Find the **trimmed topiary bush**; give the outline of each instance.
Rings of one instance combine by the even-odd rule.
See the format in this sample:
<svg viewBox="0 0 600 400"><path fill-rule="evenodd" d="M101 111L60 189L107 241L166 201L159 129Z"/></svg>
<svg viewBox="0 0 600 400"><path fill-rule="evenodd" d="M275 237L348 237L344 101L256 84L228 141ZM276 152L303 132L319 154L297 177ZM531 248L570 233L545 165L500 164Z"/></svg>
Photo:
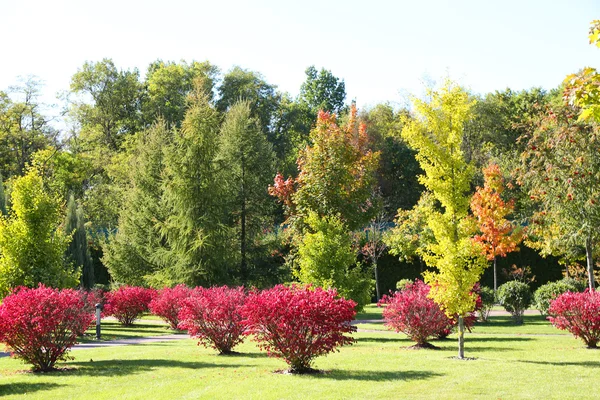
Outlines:
<svg viewBox="0 0 600 400"><path fill-rule="evenodd" d="M38 288L33 289L21 287L16 289L4 299L0 307L0 342L6 343L13 356L21 359L33 366L34 371L49 371L54 369L57 361L66 360L68 350L77 342L77 336L88 328L93 319L93 315L86 309L83 297L80 292L71 289L59 290L46 287L40 284Z"/></svg>
<svg viewBox="0 0 600 400"><path fill-rule="evenodd" d="M339 297L335 289L326 290L319 287L278 285L271 289L250 294L242 311L247 329L246 334L252 334L261 349L266 350L269 356L281 358L289 364L291 373L308 373L316 371L310 367L316 357L335 351L339 346L352 344L356 340L344 334L357 330L351 324L355 314L356 302Z"/></svg>
<svg viewBox="0 0 600 400"><path fill-rule="evenodd" d="M158 291L156 295L149 304L149 309L151 313L160 317L167 322L168 322L171 329L178 329L179 319L179 313L182 307L183 301L190 296L191 291L192 290L185 285L181 284L171 288L164 288Z"/></svg>
<svg viewBox="0 0 600 400"><path fill-rule="evenodd" d="M531 304L532 298L530 289L528 285L519 281L509 281L499 287L497 293L498 302L510 313L517 324L523 324L523 313Z"/></svg>
<svg viewBox="0 0 600 400"><path fill-rule="evenodd" d="M199 338L199 344L216 349L221 354L233 354L232 348L242 342L245 329L242 316L240 312L247 298L243 287L234 288L220 287L204 288L198 287L192 290L188 297L182 301L181 309L179 313L179 328L188 330L189 334L193 337Z"/></svg>
<svg viewBox="0 0 600 400"><path fill-rule="evenodd" d="M145 312L148 311L148 307L155 294L155 290L133 286L123 286L114 291L107 293L106 297L105 314L114 316L123 326L129 326Z"/></svg>
<svg viewBox="0 0 600 400"><path fill-rule="evenodd" d="M560 295L567 292L581 292L584 290L578 282L572 279L564 279L560 281L546 283L538 288L534 293L534 305L539 310L542 315L547 315L551 301L558 297Z"/></svg>
<svg viewBox="0 0 600 400"><path fill-rule="evenodd" d="M551 302L548 312L550 316L548 318L553 325L559 329L568 331L576 337L580 338L584 341L588 348L597 348L597 345L600 340L600 292L588 290L582 293L567 292L559 296Z"/></svg>
<svg viewBox="0 0 600 400"><path fill-rule="evenodd" d="M385 325L393 329L397 332L401 332L405 334L412 340L416 342L415 348L437 348L428 342L429 338L440 335L442 336L450 333L453 326L453 322L440 308L438 304L428 297L430 287L420 280L416 280L413 284L406 285L404 290L396 292L395 294L387 298L387 305L383 311L383 317L385 321Z"/></svg>

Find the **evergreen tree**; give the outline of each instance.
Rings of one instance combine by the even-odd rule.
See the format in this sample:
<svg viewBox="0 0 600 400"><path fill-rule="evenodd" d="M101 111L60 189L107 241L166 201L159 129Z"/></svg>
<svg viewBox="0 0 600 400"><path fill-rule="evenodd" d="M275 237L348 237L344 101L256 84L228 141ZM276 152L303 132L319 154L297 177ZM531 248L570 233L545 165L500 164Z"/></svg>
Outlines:
<svg viewBox="0 0 600 400"><path fill-rule="evenodd" d="M230 281L229 267L235 263L235 254L230 250L235 247L235 237L232 233L232 229L224 224L225 202L223 185L219 178L219 173L215 160L218 147L218 138L220 123L220 115L210 104L207 96L199 86L189 98L189 107L180 130L176 131L172 145L167 148L166 163L166 177L164 185L164 206L168 214L164 221L160 223L160 230L165 246L158 249L156 256L162 267L154 276L155 281L166 284L183 283L190 285L207 285L225 283Z"/></svg>
<svg viewBox="0 0 600 400"><path fill-rule="evenodd" d="M225 199L228 205L229 215L238 231L240 255L240 278L245 284L250 276L251 269L258 266L249 265L254 242L269 216L272 209L272 202L267 191L268 186L274 173L274 154L271 145L255 119L251 117L251 110L249 102L242 101L237 103L228 111L221 129L220 146L217 158L222 177L221 182L226 188L226 194Z"/></svg>
<svg viewBox="0 0 600 400"><path fill-rule="evenodd" d="M71 235L71 241L68 246L66 251L67 259L75 266L77 271L81 271L80 286L87 289L93 288L94 282L94 269L88 246L85 228L85 219L83 209L77 205L73 195L70 195L67 205L67 211L65 223L65 231L67 235Z"/></svg>
<svg viewBox="0 0 600 400"><path fill-rule="evenodd" d="M167 127L165 121L159 120L154 126L137 134L129 156L127 173L128 185L124 192L124 204L119 216L118 228L116 234L109 238L104 247L104 255L102 260L107 267L115 281L132 285L148 285L153 280L152 275L160 271L160 263L156 260L155 255L162 244L158 226L159 221L164 221L166 211L162 205L163 181L166 148L171 141L172 133Z"/></svg>

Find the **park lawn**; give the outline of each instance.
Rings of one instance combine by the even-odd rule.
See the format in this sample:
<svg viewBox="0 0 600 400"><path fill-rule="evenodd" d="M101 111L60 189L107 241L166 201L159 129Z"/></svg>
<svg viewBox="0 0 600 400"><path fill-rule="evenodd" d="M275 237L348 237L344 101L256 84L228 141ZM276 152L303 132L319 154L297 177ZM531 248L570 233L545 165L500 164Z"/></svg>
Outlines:
<svg viewBox="0 0 600 400"><path fill-rule="evenodd" d="M475 334L467 336L466 356L476 358L468 361L456 360L456 339L432 342L442 350L408 350L410 343L404 336L390 332L359 332L354 334L357 344L341 348L340 352L316 359L314 366L327 372L321 375L295 376L273 373L287 366L282 360L269 358L248 341L237 348L240 356L217 356L215 351L198 346L192 339L118 347L72 350L73 360L59 366L69 370L39 375L27 372L27 366L17 360L0 357L0 396L4 399L30 398L35 399L59 398L64 399L194 399L198 398L279 399L449 398L538 399L598 398L595 389L587 390L588 383L597 381L600 351L586 349L580 341L568 335Z"/></svg>

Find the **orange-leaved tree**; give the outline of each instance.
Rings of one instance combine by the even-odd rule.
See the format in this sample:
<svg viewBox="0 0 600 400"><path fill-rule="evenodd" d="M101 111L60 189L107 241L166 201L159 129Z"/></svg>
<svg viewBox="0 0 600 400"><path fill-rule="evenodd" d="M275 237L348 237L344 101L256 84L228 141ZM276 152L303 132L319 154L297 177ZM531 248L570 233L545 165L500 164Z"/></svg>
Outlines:
<svg viewBox="0 0 600 400"><path fill-rule="evenodd" d="M483 170L484 176L484 187L478 187L471 200L470 207L476 220L480 234L473 236L473 241L480 244L488 260L493 262L494 286L494 293L497 289L497 257L505 257L508 253L518 250L518 244L523 240L523 231L511 221L505 218L514 211L514 200L504 201L501 196L504 190L504 181L501 170L497 164L491 163Z"/></svg>

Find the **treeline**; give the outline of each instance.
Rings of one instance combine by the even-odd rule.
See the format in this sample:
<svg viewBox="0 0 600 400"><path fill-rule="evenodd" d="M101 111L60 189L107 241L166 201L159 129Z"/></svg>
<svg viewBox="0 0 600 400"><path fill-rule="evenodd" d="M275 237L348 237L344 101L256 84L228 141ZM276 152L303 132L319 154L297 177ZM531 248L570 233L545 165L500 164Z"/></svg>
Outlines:
<svg viewBox="0 0 600 400"><path fill-rule="evenodd" d="M73 76L61 125L54 124L39 102L41 85L33 78L7 92L0 92L0 171L4 184L0 186L0 210L5 215L0 226L0 290L4 293L16 285L41 282L67 287L78 280L85 287L111 282L158 287L185 283L189 285L242 284L263 287L296 279L327 285L344 281L352 298L369 298L373 289L371 266L380 262L381 293L393 287L400 277L414 278L423 270L414 250L400 250L400 261L384 247L375 258L364 230L373 232L377 222L383 231L391 227L398 211L415 209L424 189L417 178L423 171L400 133L413 117L410 110L398 109L386 103L361 111L347 102L344 81L325 69L308 68L297 97L281 92L258 73L236 67L224 74L210 62L153 62L142 77L138 70L119 70L110 59L84 64ZM509 184L504 196L516 202L510 219L528 227L542 210L518 173L533 136L542 129L550 111L572 113L562 102L563 87L549 92L537 88L517 92L507 89L482 96L467 94L473 103L471 116L465 126L461 150L467 163L477 171L470 187L483 186L483 168L495 161ZM524 256L540 284L561 274L556 260L543 262L537 251L562 257L565 265L577 266L586 256L581 242L566 246L540 232L530 237L532 250Z"/></svg>

